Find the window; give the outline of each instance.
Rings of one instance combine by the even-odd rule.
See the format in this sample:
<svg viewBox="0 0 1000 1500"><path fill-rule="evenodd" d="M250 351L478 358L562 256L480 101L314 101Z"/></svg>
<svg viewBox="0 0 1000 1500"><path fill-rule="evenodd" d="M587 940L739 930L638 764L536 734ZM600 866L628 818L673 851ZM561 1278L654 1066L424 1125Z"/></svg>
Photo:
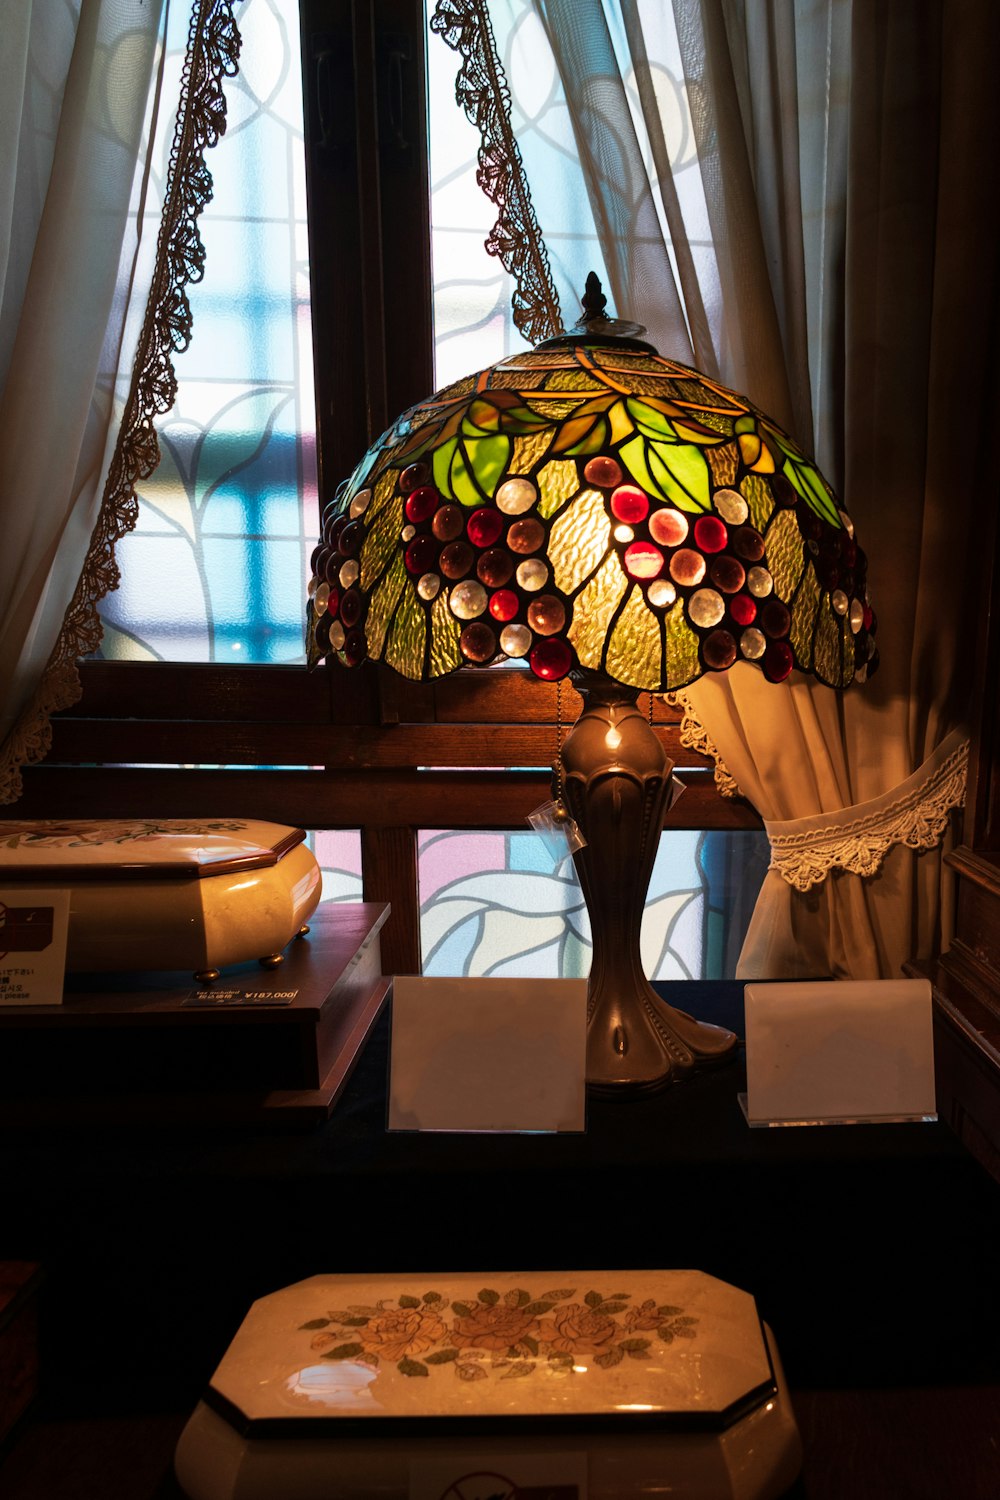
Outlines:
<svg viewBox="0 0 1000 1500"><path fill-rule="evenodd" d="M299 605L320 506L388 419L433 389L434 329L440 375L491 362L513 346L507 278L481 248L469 259L495 214L476 189L470 220L456 195L474 181L476 134L452 104L456 57L427 30L420 0L301 0L301 36L289 0L247 0L237 14L245 40L241 77L228 88L230 128L211 160L217 194L202 220L207 276L192 292L195 339L178 364L181 398L162 430L163 464L144 492L140 530L120 551L125 587L107 602L104 659L88 664L82 709L58 724L53 759L28 781L44 812L125 814L155 805L166 814L244 812L312 828L332 894L392 901L393 915L382 946L387 969L410 972L423 956L435 971L531 964L585 970L587 940L569 867L540 869L524 816L546 798L555 740L555 690L511 671L500 685L472 671L426 686L371 674L306 673L300 668ZM652 898L662 920L648 927L647 963L652 973L727 973L761 875L759 822L751 810L718 801L704 758L681 749L673 714L657 713L689 785L677 831L667 836ZM727 885L719 870L748 862L733 839L753 846L754 878ZM531 886L532 930L518 948L512 941ZM425 55L433 103L430 153L425 133ZM310 301L316 335L314 376L307 326Z"/></svg>

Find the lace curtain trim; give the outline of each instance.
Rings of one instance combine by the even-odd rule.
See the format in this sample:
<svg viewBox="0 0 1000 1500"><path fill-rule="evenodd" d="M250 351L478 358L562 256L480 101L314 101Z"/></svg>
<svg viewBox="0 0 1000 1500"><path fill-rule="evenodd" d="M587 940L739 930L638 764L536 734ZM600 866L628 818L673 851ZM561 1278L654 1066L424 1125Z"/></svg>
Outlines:
<svg viewBox="0 0 1000 1500"><path fill-rule="evenodd" d="M718 749L696 715L686 693L682 689L664 694L664 701L671 706L682 710L683 715L679 731L680 745L709 757L714 763L714 779L716 788L722 796L730 798L742 795L735 779L725 764Z"/></svg>
<svg viewBox="0 0 1000 1500"><path fill-rule="evenodd" d="M888 850L898 843L919 851L937 846L945 832L953 809L964 803L969 743L958 729L952 732L915 772L895 788L871 801L850 806L835 814L822 814L795 820L763 823L771 843L771 866L795 889L803 892L822 882L834 867L862 876L876 875Z"/></svg>
<svg viewBox="0 0 1000 1500"><path fill-rule="evenodd" d="M119 584L120 574L114 555L115 544L135 527L138 511L135 485L151 476L161 459L153 421L171 409L177 390L172 358L190 343L192 322L186 287L203 276L205 256L196 221L213 194L212 177L205 164L205 153L226 130L226 107L222 79L237 74L241 38L232 11L237 0L200 0L193 6L151 288L136 353L131 384L96 523L81 575L54 649L39 684L5 742L0 763L0 802L14 802L22 792L21 767L41 760L51 747L50 715L75 703L82 693L76 661L96 649L103 635L96 604Z"/></svg>
<svg viewBox="0 0 1000 1500"><path fill-rule="evenodd" d="M499 208L499 216L486 242L487 253L496 257L514 279L513 316L517 329L530 344L563 330L560 307L538 221L534 211L521 154L512 128L510 93L499 57L485 0L438 0L430 26L463 60L456 84L456 99L480 134L477 182L491 202Z"/></svg>

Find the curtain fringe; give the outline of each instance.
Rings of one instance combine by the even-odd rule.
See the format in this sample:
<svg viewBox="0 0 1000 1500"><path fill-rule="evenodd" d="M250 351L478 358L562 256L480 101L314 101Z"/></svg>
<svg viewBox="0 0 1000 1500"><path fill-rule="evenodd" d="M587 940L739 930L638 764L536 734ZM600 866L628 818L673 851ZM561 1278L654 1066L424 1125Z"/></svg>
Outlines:
<svg viewBox="0 0 1000 1500"><path fill-rule="evenodd" d="M499 209L499 216L487 240L486 248L514 278L513 317L517 329L530 344L563 331L560 306L520 153L511 122L511 98L484 0L438 0L430 26L464 60L456 82L456 100L480 134L477 182L489 200Z"/></svg>
<svg viewBox="0 0 1000 1500"><path fill-rule="evenodd" d="M780 822L763 823L771 843L771 867L798 891L806 891L825 880L832 869L839 868L862 877L876 876L889 849L899 843L918 851L933 848L940 842L948 826L953 809L964 804L970 743L961 730L954 730L908 779L876 799L844 808L839 812Z"/></svg>
<svg viewBox="0 0 1000 1500"><path fill-rule="evenodd" d="M196 221L213 194L212 176L205 163L205 153L226 131L226 106L222 79L237 74L241 40L232 10L239 0L200 0L193 6L151 288L133 367L132 379L96 523L81 574L58 637L40 681L0 751L0 802L16 801L22 793L21 767L42 760L51 745L50 715L77 702L81 692L76 661L97 649L103 633L96 605L121 581L114 546L135 526L138 514L136 484L152 475L161 459L153 420L172 409L177 386L172 357L188 347L193 325L186 287L202 278L206 258Z"/></svg>
<svg viewBox="0 0 1000 1500"><path fill-rule="evenodd" d="M679 731L680 745L709 757L714 763L714 779L716 788L722 797L731 798L742 795L738 784L726 765L716 745L698 718L687 694L682 690L674 690L663 695L665 702L672 707L681 709L683 715Z"/></svg>

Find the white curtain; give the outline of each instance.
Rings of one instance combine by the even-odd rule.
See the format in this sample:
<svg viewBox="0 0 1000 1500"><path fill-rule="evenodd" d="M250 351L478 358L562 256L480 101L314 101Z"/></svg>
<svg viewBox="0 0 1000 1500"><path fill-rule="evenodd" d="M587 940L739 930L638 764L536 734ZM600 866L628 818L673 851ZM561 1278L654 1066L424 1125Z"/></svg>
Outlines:
<svg viewBox="0 0 1000 1500"><path fill-rule="evenodd" d="M572 307L579 269L569 245L600 258L617 315L642 320L663 354L690 361L744 393L811 449L858 524L878 617L881 671L842 695L795 676L776 688L749 665L707 676L682 694L690 740L711 748L767 821L775 853L741 960L745 975L823 973L852 978L897 974L904 959L948 946L949 904L942 859L964 783L964 741L977 622L976 579L985 508L995 507L988 457L998 434L991 344L996 320L992 59L1000 38L1000 8L981 0L672 0L536 0L526 16L514 0L490 0L498 53L512 87L512 119L563 306Z"/></svg>
<svg viewBox="0 0 1000 1500"><path fill-rule="evenodd" d="M65 668L45 682L44 674L79 577L98 512L124 332L142 226L140 204L148 165L143 156L163 5L157 0L5 0L0 65L0 506L4 541L0 554L0 731L0 800L17 793L17 767L46 734L38 710L62 707L76 696L75 670Z"/></svg>

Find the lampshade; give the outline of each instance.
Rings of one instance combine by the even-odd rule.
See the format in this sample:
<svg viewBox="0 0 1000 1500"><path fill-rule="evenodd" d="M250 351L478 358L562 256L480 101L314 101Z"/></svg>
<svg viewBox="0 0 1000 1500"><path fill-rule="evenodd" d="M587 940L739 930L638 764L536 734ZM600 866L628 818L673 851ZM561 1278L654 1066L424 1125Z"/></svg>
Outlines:
<svg viewBox="0 0 1000 1500"><path fill-rule="evenodd" d="M864 556L849 518L818 471L789 437L745 398L617 330L624 325L593 316L581 333L550 341L457 382L404 413L367 453L324 514L322 540L314 553L307 649L311 663L332 654L352 667L370 656L412 679L426 679L504 658L524 659L536 676L553 681L582 666L636 688L662 692L747 660L776 682L797 668L837 688L865 678L877 662Z"/></svg>
<svg viewBox="0 0 1000 1500"><path fill-rule="evenodd" d="M310 664L331 656L348 667L370 658L418 681L512 657L549 682L571 675L586 705L557 766L557 795L587 842L574 856L592 922L594 955L589 985L588 1081L605 1090L652 1088L729 1056L736 1038L665 1005L644 977L638 952L642 908L669 796L671 763L635 705L638 690L665 692L746 660L780 683L795 667L838 689L865 678L878 665L864 554L829 485L792 439L745 398L659 353L636 336L644 329L606 317L599 284L592 275L577 329L457 382L409 410L373 445L324 513L322 539L314 553L307 631Z"/></svg>

